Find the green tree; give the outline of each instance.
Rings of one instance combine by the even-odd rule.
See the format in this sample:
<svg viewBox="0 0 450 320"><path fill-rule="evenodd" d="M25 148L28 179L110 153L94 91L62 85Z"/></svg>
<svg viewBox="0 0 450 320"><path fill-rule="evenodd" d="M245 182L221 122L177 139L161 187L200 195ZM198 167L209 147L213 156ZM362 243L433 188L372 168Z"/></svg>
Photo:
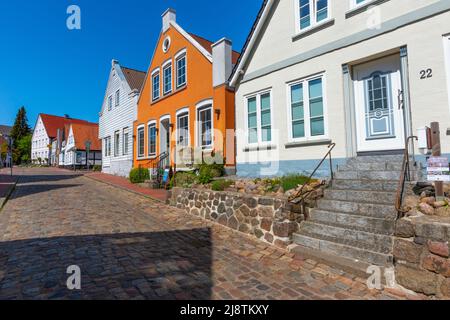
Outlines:
<svg viewBox="0 0 450 320"><path fill-rule="evenodd" d="M18 153L20 156L20 162L25 162L25 163L29 162L31 154L32 136L31 134L28 135L23 137L17 142L17 146L16 149Z"/></svg>
<svg viewBox="0 0 450 320"><path fill-rule="evenodd" d="M12 129L10 134L14 141L13 161L17 164L21 164L20 163L24 154L18 148L19 141L23 138L31 134L31 130L29 126L25 107L21 106L19 109ZM32 155L31 154L31 148L29 152L28 156ZM30 142L31 144L31 139Z"/></svg>

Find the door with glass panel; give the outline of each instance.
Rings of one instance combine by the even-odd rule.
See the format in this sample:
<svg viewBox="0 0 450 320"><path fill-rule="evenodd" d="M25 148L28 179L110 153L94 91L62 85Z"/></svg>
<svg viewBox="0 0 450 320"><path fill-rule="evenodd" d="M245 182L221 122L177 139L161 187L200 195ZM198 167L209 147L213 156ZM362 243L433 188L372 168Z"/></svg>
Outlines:
<svg viewBox="0 0 450 320"><path fill-rule="evenodd" d="M400 59L398 55L394 55L389 57L377 60L354 67L355 107L357 146L358 152L362 152L398 150L404 149L405 144L404 119L402 100L400 65Z"/></svg>

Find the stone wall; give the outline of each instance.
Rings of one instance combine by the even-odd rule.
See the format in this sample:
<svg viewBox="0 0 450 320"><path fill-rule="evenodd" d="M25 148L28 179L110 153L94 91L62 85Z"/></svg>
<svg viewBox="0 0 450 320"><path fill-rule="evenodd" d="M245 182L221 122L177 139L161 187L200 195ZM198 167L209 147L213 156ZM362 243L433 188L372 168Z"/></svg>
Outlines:
<svg viewBox="0 0 450 320"><path fill-rule="evenodd" d="M450 234L450 219L423 216L415 218L406 218L402 219L397 222L393 253L394 252L396 276L397 283L410 290L439 298L450 298L450 261L449 256L450 248L449 244Z"/></svg>
<svg viewBox="0 0 450 320"><path fill-rule="evenodd" d="M289 203L285 200L275 198L226 192L217 192L208 190L175 188L171 192L169 199L170 205L175 206L186 211L186 212L223 225L243 233L251 235L268 243L276 245L280 247L285 248L292 243L292 234L298 231L300 223L303 219L301 208L297 208Z"/></svg>

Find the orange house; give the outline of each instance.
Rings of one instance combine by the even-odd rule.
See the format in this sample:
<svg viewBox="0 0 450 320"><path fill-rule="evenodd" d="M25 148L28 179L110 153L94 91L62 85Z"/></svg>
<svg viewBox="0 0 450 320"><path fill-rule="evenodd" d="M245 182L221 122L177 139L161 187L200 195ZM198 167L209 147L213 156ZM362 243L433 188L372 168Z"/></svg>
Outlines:
<svg viewBox="0 0 450 320"><path fill-rule="evenodd" d="M138 104L138 113L134 128L134 167L151 168L157 162L164 162L164 168L170 166L179 170L189 169L213 155L216 162L225 159L226 168L232 173L235 168L234 131L235 125L234 92L228 85L228 79L239 57L239 53L233 51L231 41L224 38L214 43L193 34L188 33L176 23L176 12L170 8L162 16L163 27L143 86Z"/></svg>

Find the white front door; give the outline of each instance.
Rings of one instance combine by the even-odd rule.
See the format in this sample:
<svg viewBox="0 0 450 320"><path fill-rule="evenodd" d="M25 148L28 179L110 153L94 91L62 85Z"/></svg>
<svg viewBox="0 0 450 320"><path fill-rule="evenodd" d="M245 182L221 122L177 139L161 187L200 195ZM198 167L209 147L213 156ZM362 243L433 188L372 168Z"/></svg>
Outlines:
<svg viewBox="0 0 450 320"><path fill-rule="evenodd" d="M401 90L400 59L398 55L388 57L363 64L354 67L355 116L356 120L357 152L383 151L404 149L405 145L405 141L403 107L400 103L402 94Z"/></svg>

